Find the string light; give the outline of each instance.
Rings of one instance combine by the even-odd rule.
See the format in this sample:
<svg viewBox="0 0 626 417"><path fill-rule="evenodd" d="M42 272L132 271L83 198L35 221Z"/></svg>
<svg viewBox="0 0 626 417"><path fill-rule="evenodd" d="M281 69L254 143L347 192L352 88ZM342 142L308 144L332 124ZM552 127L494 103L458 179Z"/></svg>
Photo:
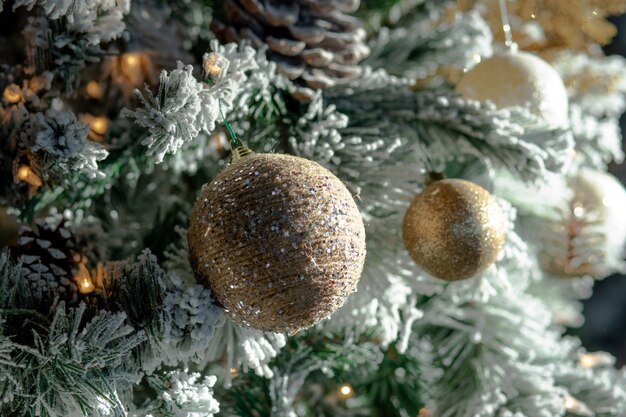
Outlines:
<svg viewBox="0 0 626 417"><path fill-rule="evenodd" d="M582 217L585 213L585 211L584 207L580 204L576 204L573 208L573 212L574 216L578 218Z"/></svg>
<svg viewBox="0 0 626 417"><path fill-rule="evenodd" d="M432 417L432 415L429 410L425 407L424 407L419 410L419 412L418 417Z"/></svg>
<svg viewBox="0 0 626 417"><path fill-rule="evenodd" d="M30 169L27 165L20 165L17 171L17 176L21 181L25 181L27 180L29 175Z"/></svg>
<svg viewBox="0 0 626 417"><path fill-rule="evenodd" d="M116 58L116 68L113 76L117 83L124 85L127 90L128 95L133 87L140 86L146 82L151 83L153 82L153 72L154 70L148 54L140 52L127 52Z"/></svg>
<svg viewBox="0 0 626 417"><path fill-rule="evenodd" d="M29 166L25 164L21 164L16 171L16 176L18 180L29 184L33 186L38 187L42 185L41 179L37 176Z"/></svg>
<svg viewBox="0 0 626 417"><path fill-rule="evenodd" d="M95 287L92 281L91 276L84 262L81 262L78 267L79 268L77 272L74 277L74 279L77 285L78 289L81 294L88 294L94 291Z"/></svg>
<svg viewBox="0 0 626 417"><path fill-rule="evenodd" d="M141 55L138 53L124 53L121 58L121 64L123 72L130 71L134 71L140 67L141 61Z"/></svg>
<svg viewBox="0 0 626 417"><path fill-rule="evenodd" d="M342 384L339 388L339 393L342 398L348 398L352 397L353 393L353 389L351 385L350 385L346 383Z"/></svg>
<svg viewBox="0 0 626 417"><path fill-rule="evenodd" d="M230 368L229 371L230 376L234 378L234 377L238 376L238 372L237 368Z"/></svg>
<svg viewBox="0 0 626 417"><path fill-rule="evenodd" d="M5 88L3 93L3 97L8 103L13 104L14 104L18 102L22 99L22 93L20 87L15 84L11 84Z"/></svg>
<svg viewBox="0 0 626 417"><path fill-rule="evenodd" d="M225 70L228 68L229 62L225 57L214 52L204 55L203 60L203 69L206 76L214 77L218 77L224 74Z"/></svg>
<svg viewBox="0 0 626 417"><path fill-rule="evenodd" d="M89 97L95 99L100 99L102 96L102 89L100 85L97 81L93 80L86 85L86 92Z"/></svg>
<svg viewBox="0 0 626 417"><path fill-rule="evenodd" d="M566 395L563 400L563 403L566 410L569 413L575 414L580 416L589 417L593 416L592 412L587 405L570 395Z"/></svg>
<svg viewBox="0 0 626 417"><path fill-rule="evenodd" d="M608 353L600 351L601 352L596 352L586 353L580 356L579 361L580 365L584 368L591 369L600 366L612 366L615 361L614 357Z"/></svg>
<svg viewBox="0 0 626 417"><path fill-rule="evenodd" d="M104 135L106 132L108 128L108 119L105 117L100 116L96 117L92 117L90 124L91 130L95 133L99 135Z"/></svg>

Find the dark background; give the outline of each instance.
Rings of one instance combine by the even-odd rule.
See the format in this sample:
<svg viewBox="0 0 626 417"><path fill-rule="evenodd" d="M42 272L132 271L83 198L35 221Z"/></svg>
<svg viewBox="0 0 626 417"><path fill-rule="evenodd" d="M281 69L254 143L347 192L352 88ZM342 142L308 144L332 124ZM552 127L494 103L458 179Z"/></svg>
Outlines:
<svg viewBox="0 0 626 417"><path fill-rule="evenodd" d="M585 347L591 351L604 350L611 353L617 357L617 365L622 366L626 364L626 276L617 274L595 283L593 296L584 302L584 312L586 319L585 324L575 332L582 340ZM618 34L610 45L605 46L606 55L621 55L626 57L626 15L610 19L618 28ZM610 171L620 179L622 183L626 185L626 162L619 165L612 164ZM626 112L620 120L622 135L626 134ZM626 140L623 139L623 145L626 150ZM624 208L624 216L626 216L626 208Z"/></svg>

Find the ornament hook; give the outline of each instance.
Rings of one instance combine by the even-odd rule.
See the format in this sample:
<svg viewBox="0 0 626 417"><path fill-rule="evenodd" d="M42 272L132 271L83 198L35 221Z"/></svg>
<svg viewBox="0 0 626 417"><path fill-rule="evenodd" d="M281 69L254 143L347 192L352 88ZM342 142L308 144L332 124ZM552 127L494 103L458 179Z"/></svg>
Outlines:
<svg viewBox="0 0 626 417"><path fill-rule="evenodd" d="M248 155L255 153L237 139L235 134L230 123L226 119L222 111L221 105L219 105L219 110L223 120L225 126L229 135L229 141L231 149L230 158L230 162L231 164Z"/></svg>
<svg viewBox="0 0 626 417"><path fill-rule="evenodd" d="M499 0L500 11L501 15L502 27L504 35L505 41L505 46L511 51L517 51L518 47L516 43L513 41L511 28L506 3L507 0Z"/></svg>

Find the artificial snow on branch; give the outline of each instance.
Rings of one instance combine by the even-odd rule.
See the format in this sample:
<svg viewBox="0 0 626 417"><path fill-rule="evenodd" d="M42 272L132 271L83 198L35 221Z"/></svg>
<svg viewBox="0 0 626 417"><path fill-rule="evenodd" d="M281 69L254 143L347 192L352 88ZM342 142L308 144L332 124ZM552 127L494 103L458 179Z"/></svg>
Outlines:
<svg viewBox="0 0 626 417"><path fill-rule="evenodd" d="M133 118L137 124L147 129L150 135L141 142L148 148L147 155L154 155L157 163L162 162L167 153L175 153L184 143L189 142L195 138L203 126L201 112L203 106L201 94L203 87L194 77L192 73L193 68L189 65L185 66L179 62L177 68L169 73L163 70L159 78L159 88L156 97L148 87L145 91L145 96L136 91L136 95L140 100L143 107L131 112L125 108L121 115Z"/></svg>
<svg viewBox="0 0 626 417"><path fill-rule="evenodd" d="M249 95L240 95L241 91L255 87L257 83L247 84L249 77L256 78L250 71L258 69L257 54L253 48L244 45L238 48L235 44L221 45L214 41L211 45L214 53L205 56L205 60L219 57L223 67L203 84L197 81L192 73L193 68L189 65L178 64L178 68L169 73L163 71L159 79L159 88L156 96L147 88L144 94L136 93L143 107L133 111L124 108L122 115L134 119L135 123L147 129L150 134L142 143L148 148L148 155L154 155L156 162L162 162L166 154L174 154L184 145L195 139L201 131L210 134L214 129L221 112L226 113L236 105L244 103Z"/></svg>
<svg viewBox="0 0 626 417"><path fill-rule="evenodd" d="M222 311L218 308L213 299L210 290L200 285L186 286L177 274L173 273L169 276L168 293L164 300L163 325L164 329L163 336L160 346L161 352L158 359L167 365L175 366L180 363L199 362L204 361L207 347L215 336L218 327L223 317Z"/></svg>
<svg viewBox="0 0 626 417"><path fill-rule="evenodd" d="M258 375L268 378L274 376L269 364L277 356L285 345L287 339L284 334L265 332L249 328L242 327L229 320L224 318L207 347L206 361L215 361L221 358L225 358L225 366L229 369L240 369L245 372L251 369ZM228 377L227 384L231 384Z"/></svg>
<svg viewBox="0 0 626 417"><path fill-rule="evenodd" d="M215 376L202 376L196 372L189 372L185 369L170 371L162 375L151 377L150 384L159 391L158 397L149 409L149 414L132 413L132 416L141 417L212 417L220 411L219 403L213 396L213 389L217 380Z"/></svg>
<svg viewBox="0 0 626 417"><path fill-rule="evenodd" d="M90 178L103 175L98 168L98 162L106 158L109 153L100 145L87 139L89 127L85 124L77 120L73 112L69 111L60 111L52 108L43 113L39 112L32 115L31 130L24 132L21 138L27 144L31 151L45 153L44 159L51 164L59 164L53 168L64 167L68 172L73 170L84 171Z"/></svg>
<svg viewBox="0 0 626 417"><path fill-rule="evenodd" d="M139 380L139 375L126 360L129 354L144 338L143 333L135 331L125 323L126 317L123 313L112 313L104 312L91 319L83 328L81 323L85 309L85 303L67 312L62 302L56 309L48 328L40 333L34 331L32 345L15 347L11 361L16 365L12 368L13 378L20 382L10 401L0 406L1 414L21 416L36 415L55 417L80 414L87 411L97 417L118 415L125 409L118 397L118 390L127 389Z"/></svg>
<svg viewBox="0 0 626 417"><path fill-rule="evenodd" d="M460 71L474 63L482 56L492 55L492 36L486 23L478 12L470 12L464 15L455 14L454 19L449 19L449 13L446 9L451 2L428 0L411 9L408 14L401 17L403 24L398 26L382 27L369 43L371 53L364 63L375 68L383 68L393 74L411 79L424 80L441 72L441 68Z"/></svg>
<svg viewBox="0 0 626 417"><path fill-rule="evenodd" d="M30 10L37 6L42 7L48 18L54 20L65 18L67 22L69 30L83 34L90 45L96 45L102 42L108 42L120 36L125 29L124 16L130 12L130 0L95 0L91 1L73 0L16 0L13 4L13 11L19 7L25 7ZM0 11L2 11L4 0L0 4Z"/></svg>
<svg viewBox="0 0 626 417"><path fill-rule="evenodd" d="M603 170L611 161L618 163L624 162L624 153L622 149L620 128L618 118L610 116L598 119L591 114L584 111L583 107L577 104L570 104L569 113L570 127L575 144L576 156L581 165L586 165Z"/></svg>
<svg viewBox="0 0 626 417"><path fill-rule="evenodd" d="M209 289L195 283L195 278L188 262L187 230L180 228L176 230L180 239L168 248L165 265L169 268L169 282L168 287L171 292L165 300L164 333L164 356L166 364L172 364L177 360L183 363L191 362L203 364L225 359L224 368L229 369L240 369L245 372L252 368L256 374L270 378L273 374L268 364L280 353L287 340L284 334L270 333L242 327L227 319L215 303ZM230 384L230 373L226 377L226 385Z"/></svg>
<svg viewBox="0 0 626 417"><path fill-rule="evenodd" d="M568 152L572 147L571 135L566 131L545 126L527 111L522 108L514 107L498 110L490 103L463 100L444 90L413 93L407 87L396 86L383 89L363 89L348 97L335 96L331 98L338 110L349 117L351 127L368 128L371 135L402 138L406 141L415 142L424 149L416 156L432 170L441 169L444 162L463 156L475 156L486 159L493 165L512 170L526 180L534 180L544 177L547 171L560 172L568 160Z"/></svg>

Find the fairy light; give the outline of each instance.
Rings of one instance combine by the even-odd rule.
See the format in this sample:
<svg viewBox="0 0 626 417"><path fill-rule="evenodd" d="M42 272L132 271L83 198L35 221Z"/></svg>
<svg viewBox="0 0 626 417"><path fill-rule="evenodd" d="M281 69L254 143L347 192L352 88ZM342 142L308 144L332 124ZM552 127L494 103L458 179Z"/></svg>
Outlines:
<svg viewBox="0 0 626 417"><path fill-rule="evenodd" d="M424 407L419 410L419 412L418 417L432 417L432 415L429 410L425 407Z"/></svg>
<svg viewBox="0 0 626 417"><path fill-rule="evenodd" d="M237 368L233 368L235 367L231 368L230 367L229 372L230 376L234 378L234 377L238 376L238 372Z"/></svg>
<svg viewBox="0 0 626 417"><path fill-rule="evenodd" d="M601 352L593 352L582 354L579 359L579 364L584 368L590 369L595 368L601 366L612 366L616 360L609 353L600 351Z"/></svg>
<svg viewBox="0 0 626 417"><path fill-rule="evenodd" d="M3 92L3 97L8 103L13 104L18 103L22 98L22 93L20 87L15 84L11 84L5 88Z"/></svg>
<svg viewBox="0 0 626 417"><path fill-rule="evenodd" d="M140 54L136 53L126 53L122 55L121 59L122 69L131 71L136 69L140 66L141 62L141 58Z"/></svg>
<svg viewBox="0 0 626 417"><path fill-rule="evenodd" d="M90 123L90 127L93 132L99 135L104 135L106 132L108 128L108 119L105 117L99 116L97 117L93 117Z"/></svg>
<svg viewBox="0 0 626 417"><path fill-rule="evenodd" d="M97 81L93 80L86 85L86 92L89 97L95 99L100 99L102 96L102 89L100 85Z"/></svg>
<svg viewBox="0 0 626 417"><path fill-rule="evenodd" d="M352 386L346 383L344 384L342 384L339 388L339 393L341 397L346 398L350 398L353 394L353 390Z"/></svg>
<svg viewBox="0 0 626 417"><path fill-rule="evenodd" d="M576 406L578 402L576 399L571 396L566 396L564 399L564 407L569 411L573 410Z"/></svg>
<svg viewBox="0 0 626 417"><path fill-rule="evenodd" d="M591 354L585 354L581 356L579 360L580 364L583 368L591 368L595 367L596 360L595 359Z"/></svg>
<svg viewBox="0 0 626 417"><path fill-rule="evenodd" d="M74 279L77 285L78 289L81 294L88 294L94 291L95 287L91 279L91 275L84 262L81 262L78 267L79 268L77 272L74 277Z"/></svg>
<svg viewBox="0 0 626 417"><path fill-rule="evenodd" d="M575 414L581 416L589 417L593 416L593 414L587 405L570 395L566 395L563 400L564 409L569 413Z"/></svg>
<svg viewBox="0 0 626 417"><path fill-rule="evenodd" d="M29 184L33 186L38 187L42 185L41 179L39 177L29 166L25 164L20 164L16 171L16 176L18 180Z"/></svg>
<svg viewBox="0 0 626 417"><path fill-rule="evenodd" d="M219 77L223 75L228 67L229 62L226 58L219 54L212 52L204 55L203 60L203 70L206 77Z"/></svg>
<svg viewBox="0 0 626 417"><path fill-rule="evenodd" d="M20 165L17 171L17 176L19 180L26 182L29 176L30 171L30 167L26 165Z"/></svg>
<svg viewBox="0 0 626 417"><path fill-rule="evenodd" d="M578 204L573 207L573 212L574 216L578 218L582 217L585 213L585 210L583 206L579 204Z"/></svg>
<svg viewBox="0 0 626 417"><path fill-rule="evenodd" d="M143 72L146 71L147 58L144 54L136 52L130 52L122 55L119 59L120 70L126 80L124 82L130 83L132 85L139 85L143 83L147 74Z"/></svg>

